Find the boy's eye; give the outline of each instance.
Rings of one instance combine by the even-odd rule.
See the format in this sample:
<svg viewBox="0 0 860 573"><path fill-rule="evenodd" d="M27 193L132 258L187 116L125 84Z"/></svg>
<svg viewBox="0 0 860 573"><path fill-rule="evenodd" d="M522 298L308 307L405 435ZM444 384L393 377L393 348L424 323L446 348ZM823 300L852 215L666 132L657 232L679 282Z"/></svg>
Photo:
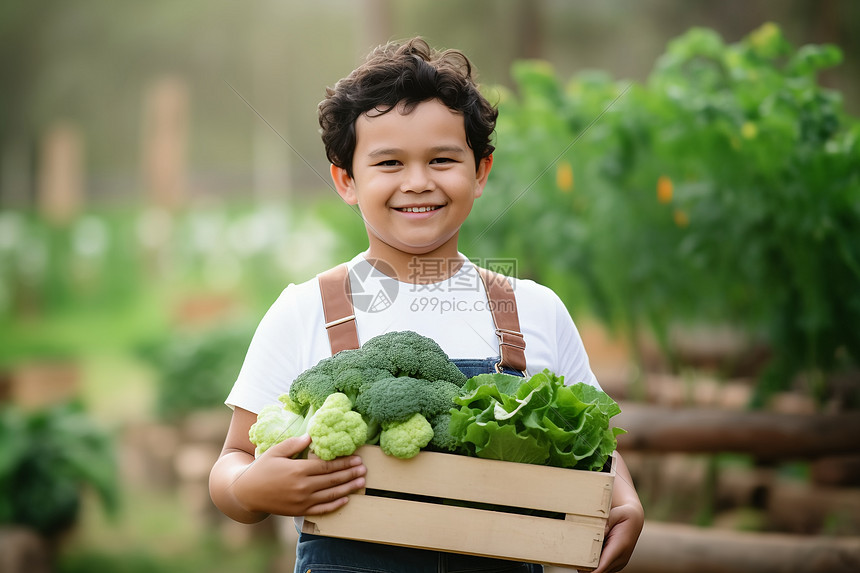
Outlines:
<svg viewBox="0 0 860 573"><path fill-rule="evenodd" d="M450 163L454 161L454 160L450 158L441 157L439 158L435 158L429 163L434 164Z"/></svg>
<svg viewBox="0 0 860 573"><path fill-rule="evenodd" d="M386 160L380 162L376 164L376 166L387 167L393 167L397 166L399 162L396 160Z"/></svg>

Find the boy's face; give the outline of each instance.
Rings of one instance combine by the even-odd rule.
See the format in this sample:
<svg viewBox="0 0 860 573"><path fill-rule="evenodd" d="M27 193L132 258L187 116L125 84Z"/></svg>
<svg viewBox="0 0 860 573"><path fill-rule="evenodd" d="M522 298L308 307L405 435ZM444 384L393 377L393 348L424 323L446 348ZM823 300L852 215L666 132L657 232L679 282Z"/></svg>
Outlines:
<svg viewBox="0 0 860 573"><path fill-rule="evenodd" d="M363 114L356 121L355 129L357 138L353 162L353 178L343 169L332 166L332 176L339 193L348 204L359 205L368 230L371 256L385 259L403 254L456 257L458 232L469 213L475 199L481 195L492 163L492 158L483 159L476 167L473 153L466 141L463 117L435 99L418 104L409 114L404 114L401 106L382 115Z"/></svg>

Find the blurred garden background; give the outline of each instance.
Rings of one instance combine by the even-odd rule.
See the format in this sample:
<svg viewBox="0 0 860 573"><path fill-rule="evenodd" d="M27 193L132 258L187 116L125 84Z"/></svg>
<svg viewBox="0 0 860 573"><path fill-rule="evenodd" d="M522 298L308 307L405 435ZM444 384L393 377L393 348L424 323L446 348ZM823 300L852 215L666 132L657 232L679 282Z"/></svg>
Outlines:
<svg viewBox="0 0 860 573"><path fill-rule="evenodd" d="M545 283L559 292L577 322L602 385L623 407L617 423L631 432L619 440L645 503L648 524L630 571L855 571L860 556L860 205L860 4L851 0L724 1L386 0L115 2L33 0L0 6L0 572L11 571L290 571L290 551L270 521L251 527L231 523L211 506L206 481L230 419L225 399L259 318L288 283L303 281L366 248L363 223L332 191L315 114L325 89L354 68L373 45L419 34L435 46L461 49L471 57L484 90L500 107L493 175L461 236L461 251L476 260L515 260L517 275Z"/></svg>

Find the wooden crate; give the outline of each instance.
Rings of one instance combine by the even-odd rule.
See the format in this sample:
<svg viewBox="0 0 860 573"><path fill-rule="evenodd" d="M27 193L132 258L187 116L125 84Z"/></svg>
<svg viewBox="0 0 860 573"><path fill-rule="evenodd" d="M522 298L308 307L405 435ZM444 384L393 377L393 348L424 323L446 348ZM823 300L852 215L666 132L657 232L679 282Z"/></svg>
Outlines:
<svg viewBox="0 0 860 573"><path fill-rule="evenodd" d="M367 468L366 490L350 496L350 502L331 514L305 517L303 531L311 534L476 555L590 570L597 566L602 546L615 475L615 455L608 472L592 472L482 459L442 453L424 452L407 461L385 455L377 446L364 446L357 451ZM467 507L441 500L452 500L493 506ZM537 511L538 515L517 514L510 506Z"/></svg>

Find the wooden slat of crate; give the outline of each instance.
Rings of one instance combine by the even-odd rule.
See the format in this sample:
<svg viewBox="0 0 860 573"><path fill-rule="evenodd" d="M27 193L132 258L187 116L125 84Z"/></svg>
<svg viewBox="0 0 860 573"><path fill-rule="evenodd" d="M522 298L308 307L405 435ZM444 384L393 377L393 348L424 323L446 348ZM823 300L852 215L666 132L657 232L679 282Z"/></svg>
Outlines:
<svg viewBox="0 0 860 573"><path fill-rule="evenodd" d="M343 509L322 517L306 518L303 531L307 533L413 547L544 563L562 566L596 567L603 539L604 522L588 523L485 511L476 509L370 496L355 495Z"/></svg>
<svg viewBox="0 0 860 573"><path fill-rule="evenodd" d="M410 460L402 460L385 455L377 446L365 446L356 451L369 469L366 479L366 488L486 503L598 517L607 517L614 473L584 472L573 470L483 459L432 452L423 452ZM574 494L565 497L559 494L567 489ZM384 471L371 472L372 467L377 467Z"/></svg>
<svg viewBox="0 0 860 573"><path fill-rule="evenodd" d="M595 568L599 558L615 473L588 472L425 452L410 460L400 460L385 455L376 446L365 446L358 451L368 469L366 482L369 489L567 513L565 520L370 495L351 495L349 503L333 513L305 518L304 529L306 533L469 554L482 555L585 569Z"/></svg>

